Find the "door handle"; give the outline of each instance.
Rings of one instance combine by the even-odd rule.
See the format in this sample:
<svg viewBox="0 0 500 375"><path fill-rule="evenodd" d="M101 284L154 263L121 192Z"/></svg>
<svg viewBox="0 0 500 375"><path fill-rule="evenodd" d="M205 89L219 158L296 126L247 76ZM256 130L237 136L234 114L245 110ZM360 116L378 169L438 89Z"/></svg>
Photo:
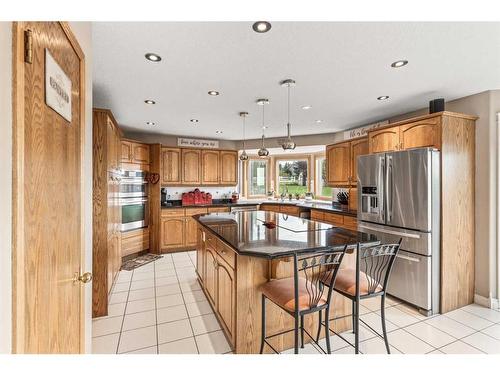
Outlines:
<svg viewBox="0 0 500 375"><path fill-rule="evenodd" d="M78 272L75 272L73 279L72 278L73 283L77 283L79 281L83 284L89 283L93 278L93 277L92 273L88 272L86 272L80 275L79 274Z"/></svg>
<svg viewBox="0 0 500 375"><path fill-rule="evenodd" d="M385 189L386 195L387 223L391 222L393 214L392 213L392 208L393 190L392 186L393 182L393 177L392 175L393 173L392 156L387 156L387 160L386 183Z"/></svg>
<svg viewBox="0 0 500 375"><path fill-rule="evenodd" d="M407 256L398 254L396 257L399 258L410 261L415 262L420 262L420 259L416 258L414 258Z"/></svg>

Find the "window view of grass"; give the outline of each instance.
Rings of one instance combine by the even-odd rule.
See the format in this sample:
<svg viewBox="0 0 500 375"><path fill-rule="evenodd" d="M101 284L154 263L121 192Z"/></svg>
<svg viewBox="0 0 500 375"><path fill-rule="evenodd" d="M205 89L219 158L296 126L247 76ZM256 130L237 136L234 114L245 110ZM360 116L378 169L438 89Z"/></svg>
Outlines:
<svg viewBox="0 0 500 375"><path fill-rule="evenodd" d="M298 194L303 197L308 190L307 183L307 161L303 160L287 160L285 161L278 161L278 173L279 181L278 194Z"/></svg>
<svg viewBox="0 0 500 375"><path fill-rule="evenodd" d="M326 168L326 158L322 158L317 160L317 167L316 171L319 171L320 173L317 183L317 191L319 191L319 196L323 197L327 197L331 198L332 194L332 188L327 186L326 185L325 187L327 178L326 173L327 173Z"/></svg>

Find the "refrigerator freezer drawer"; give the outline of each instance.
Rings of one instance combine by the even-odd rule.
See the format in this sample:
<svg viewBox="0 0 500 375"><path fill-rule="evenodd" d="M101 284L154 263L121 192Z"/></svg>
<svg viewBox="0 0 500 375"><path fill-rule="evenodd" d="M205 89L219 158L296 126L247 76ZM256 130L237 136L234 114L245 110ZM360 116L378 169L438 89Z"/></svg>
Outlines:
<svg viewBox="0 0 500 375"><path fill-rule="evenodd" d="M388 293L400 299L416 306L424 310L432 310L432 257L417 255L400 250L394 263L392 272L390 276L388 287Z"/></svg>

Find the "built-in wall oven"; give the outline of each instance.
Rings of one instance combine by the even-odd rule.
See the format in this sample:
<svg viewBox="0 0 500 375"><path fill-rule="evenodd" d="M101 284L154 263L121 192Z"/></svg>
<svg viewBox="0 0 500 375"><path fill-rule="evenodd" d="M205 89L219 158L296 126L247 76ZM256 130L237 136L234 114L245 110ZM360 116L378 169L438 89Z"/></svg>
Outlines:
<svg viewBox="0 0 500 375"><path fill-rule="evenodd" d="M134 171L122 171L121 176L119 194L119 199L122 217L121 230L122 232L142 228L148 226L149 207L148 206L148 183L146 177L147 172L138 170Z"/></svg>

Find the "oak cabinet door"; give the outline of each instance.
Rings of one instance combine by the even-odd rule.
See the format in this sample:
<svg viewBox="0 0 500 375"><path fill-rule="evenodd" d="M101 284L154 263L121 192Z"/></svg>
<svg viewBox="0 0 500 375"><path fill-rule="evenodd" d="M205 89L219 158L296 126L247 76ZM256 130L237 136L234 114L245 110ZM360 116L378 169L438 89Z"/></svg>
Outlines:
<svg viewBox="0 0 500 375"><path fill-rule="evenodd" d="M191 217L186 217L185 220L185 246L191 246L194 248L197 244L197 236L198 226L196 220L195 220Z"/></svg>
<svg viewBox="0 0 500 375"><path fill-rule="evenodd" d="M401 149L408 149L422 147L434 147L440 150L440 136L441 132L440 127L440 117L436 117L400 126L400 137Z"/></svg>
<svg viewBox="0 0 500 375"><path fill-rule="evenodd" d="M134 163L145 164L149 164L150 160L149 151L149 147L150 146L142 144L134 143L132 145L132 162Z"/></svg>
<svg viewBox="0 0 500 375"><path fill-rule="evenodd" d="M199 227L197 227L197 239L196 260L196 264L197 272L202 282L204 283L205 277L204 263L205 251L205 243L204 245L205 232Z"/></svg>
<svg viewBox="0 0 500 375"><path fill-rule="evenodd" d="M328 185L349 185L350 181L350 165L351 155L350 142L343 143L327 146L326 152L327 172L327 181Z"/></svg>
<svg viewBox="0 0 500 375"><path fill-rule="evenodd" d="M300 210L299 208L295 206L281 205L280 208L280 213L287 214L285 215L299 216Z"/></svg>
<svg viewBox="0 0 500 375"><path fill-rule="evenodd" d="M176 248L184 246L185 230L185 217L167 217L161 219L161 241L162 249Z"/></svg>
<svg viewBox="0 0 500 375"><path fill-rule="evenodd" d="M201 178L200 180L201 173L200 169L201 165L201 152L198 150L186 149L182 149L182 182L185 184L191 184L196 185L201 183Z"/></svg>
<svg viewBox="0 0 500 375"><path fill-rule="evenodd" d="M121 141L121 151L120 156L121 154L120 160L123 162L131 162L132 158L132 143L128 141Z"/></svg>
<svg viewBox="0 0 500 375"><path fill-rule="evenodd" d="M363 138L352 141L351 140L350 147L351 158L350 181L351 185L357 185L357 156L368 154L368 141L367 136Z"/></svg>
<svg viewBox="0 0 500 375"><path fill-rule="evenodd" d="M226 185L233 186L237 184L237 179L238 159L237 152L233 151L220 151L220 185Z"/></svg>
<svg viewBox="0 0 500 375"><path fill-rule="evenodd" d="M175 148L170 148L162 147L161 152L161 178L162 184L181 184L181 149Z"/></svg>
<svg viewBox="0 0 500 375"><path fill-rule="evenodd" d="M214 308L216 308L216 292L217 270L217 257L216 253L215 246L212 247L210 241L209 242L210 237L207 237L207 240L205 244L205 275L204 284L208 299Z"/></svg>
<svg viewBox="0 0 500 375"><path fill-rule="evenodd" d="M280 206L277 204L261 204L259 208L260 210L267 211L276 212L280 212Z"/></svg>
<svg viewBox="0 0 500 375"><path fill-rule="evenodd" d="M235 274L231 267L229 267L223 259L219 255L217 258L217 310L222 321L226 329L226 331L232 340L234 334L235 314Z"/></svg>
<svg viewBox="0 0 500 375"><path fill-rule="evenodd" d="M387 128L379 130L369 131L369 153L375 153L393 151L399 150L400 138L400 131L399 127L395 127L391 128Z"/></svg>
<svg viewBox="0 0 500 375"><path fill-rule="evenodd" d="M202 174L201 183L207 185L215 185L219 184L219 169L220 169L219 165L220 155L219 151L208 150L204 150L201 152L202 168Z"/></svg>

